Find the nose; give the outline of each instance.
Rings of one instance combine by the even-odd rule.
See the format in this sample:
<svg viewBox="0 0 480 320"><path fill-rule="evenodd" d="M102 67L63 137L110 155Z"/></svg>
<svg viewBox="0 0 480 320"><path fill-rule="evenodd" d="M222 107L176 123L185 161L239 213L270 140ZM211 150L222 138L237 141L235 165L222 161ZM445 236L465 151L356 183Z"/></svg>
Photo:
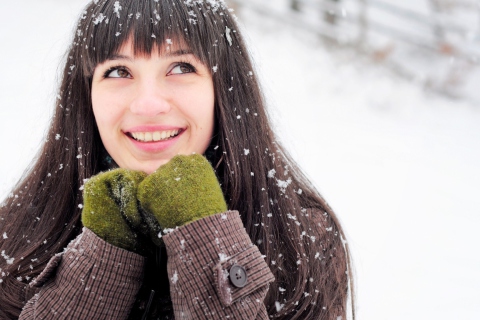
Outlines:
<svg viewBox="0 0 480 320"><path fill-rule="evenodd" d="M169 100L169 94L165 87L156 81L145 81L138 84L135 91L135 96L131 103L130 108L131 112L137 115L151 117L156 116L163 113L167 113L170 111L171 107Z"/></svg>

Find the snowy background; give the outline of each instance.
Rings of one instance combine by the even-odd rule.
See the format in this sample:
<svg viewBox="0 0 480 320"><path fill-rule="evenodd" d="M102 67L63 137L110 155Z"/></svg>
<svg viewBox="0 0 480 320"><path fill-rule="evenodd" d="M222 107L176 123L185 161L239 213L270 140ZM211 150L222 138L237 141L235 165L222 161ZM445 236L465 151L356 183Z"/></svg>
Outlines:
<svg viewBox="0 0 480 320"><path fill-rule="evenodd" d="M238 13L269 103L273 120L282 140L338 214L345 228L354 258L357 280L357 314L359 320L450 319L480 319L480 257L478 253L480 221L480 107L469 100L451 100L432 92L425 92L418 83L400 78L382 65L374 63L347 49L333 49L315 34L269 18L248 9L239 9ZM59 63L62 59L76 19L86 0L0 0L0 42L3 48L0 52L0 147L0 195L3 199L36 153L44 135L54 102Z"/></svg>

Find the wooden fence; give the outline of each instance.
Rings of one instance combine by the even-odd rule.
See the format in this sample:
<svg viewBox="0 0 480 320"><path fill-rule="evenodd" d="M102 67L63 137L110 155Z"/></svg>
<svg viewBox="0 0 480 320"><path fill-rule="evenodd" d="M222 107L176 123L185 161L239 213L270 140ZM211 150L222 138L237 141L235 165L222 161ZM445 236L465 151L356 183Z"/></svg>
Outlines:
<svg viewBox="0 0 480 320"><path fill-rule="evenodd" d="M423 78L425 86L452 97L473 99L480 102L480 96L475 98L467 88L472 81L480 81L480 73L478 66L480 62L480 2L472 0L296 0L230 0L237 8L247 7L260 13L264 16L280 20L293 26L307 29L342 46L348 46L371 56L374 60L381 61L403 76L416 79ZM404 57L407 51L411 54L425 56L432 64L431 71L426 68L419 68L412 59ZM439 76L439 68L445 71Z"/></svg>

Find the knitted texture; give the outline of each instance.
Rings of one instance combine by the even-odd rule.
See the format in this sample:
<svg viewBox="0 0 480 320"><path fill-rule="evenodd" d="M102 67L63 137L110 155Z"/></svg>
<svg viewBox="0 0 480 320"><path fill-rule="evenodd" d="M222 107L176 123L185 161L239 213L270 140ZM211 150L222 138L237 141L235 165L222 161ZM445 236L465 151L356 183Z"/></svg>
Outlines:
<svg viewBox="0 0 480 320"><path fill-rule="evenodd" d="M223 194L214 171L212 167L205 157L197 154L187 156L179 155L172 158L169 162L162 166L142 181L138 188L138 200L143 210L146 214L151 213L156 219L162 228L174 228L205 217L226 211L227 207Z"/></svg>
<svg viewBox="0 0 480 320"><path fill-rule="evenodd" d="M101 173L93 177L86 182L84 188L84 204L82 214L82 222L84 226L88 228L101 238L111 244L124 249L138 253L142 253L144 246L137 234L130 226L140 228L143 224L143 220L138 211L137 206L137 188L139 184L145 177L145 173L133 171L125 169L116 169L108 172Z"/></svg>

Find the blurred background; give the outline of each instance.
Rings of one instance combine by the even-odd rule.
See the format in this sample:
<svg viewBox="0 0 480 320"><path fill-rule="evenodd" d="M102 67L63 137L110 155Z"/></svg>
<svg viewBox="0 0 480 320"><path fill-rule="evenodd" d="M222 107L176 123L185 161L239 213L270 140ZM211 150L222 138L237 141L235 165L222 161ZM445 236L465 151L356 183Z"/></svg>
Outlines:
<svg viewBox="0 0 480 320"><path fill-rule="evenodd" d="M447 319L480 319L480 258L478 252L480 225L480 3L475 0L230 0L250 49L280 141L286 146L339 216L344 226L353 255L357 286L357 318L362 320ZM73 32L75 21L85 4L86 0L20 0L0 2L0 71L0 197L5 197L35 155L43 139L53 108L58 80L65 51Z"/></svg>

